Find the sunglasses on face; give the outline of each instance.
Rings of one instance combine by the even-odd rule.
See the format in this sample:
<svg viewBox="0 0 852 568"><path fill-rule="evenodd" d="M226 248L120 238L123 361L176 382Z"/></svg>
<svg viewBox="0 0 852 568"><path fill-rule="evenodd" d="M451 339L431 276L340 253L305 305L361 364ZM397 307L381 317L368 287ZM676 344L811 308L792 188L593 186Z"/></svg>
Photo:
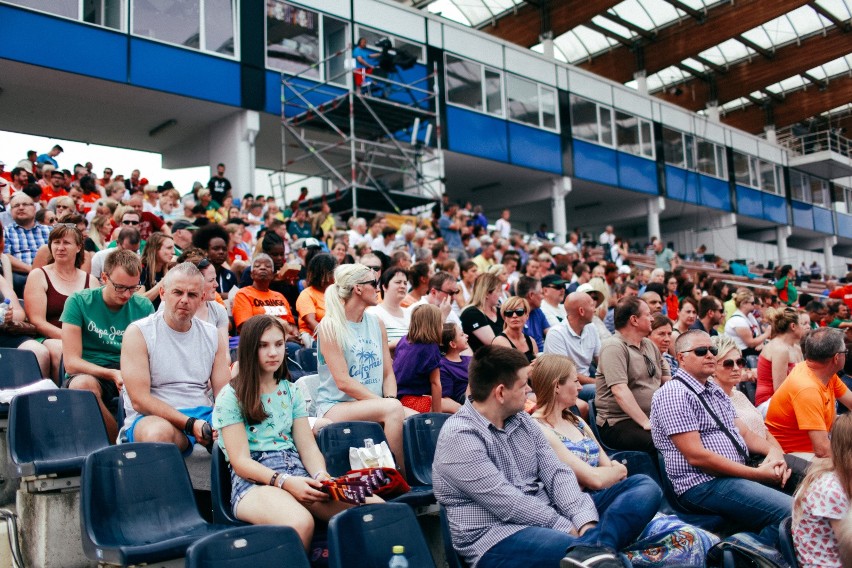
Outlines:
<svg viewBox="0 0 852 568"><path fill-rule="evenodd" d="M135 221L123 220L122 223L124 225L129 225L133 226L138 225L141 223L139 221Z"/></svg>
<svg viewBox="0 0 852 568"><path fill-rule="evenodd" d="M461 291L457 290L447 290L435 289L438 291L446 294L452 297L456 295Z"/></svg>
<svg viewBox="0 0 852 568"><path fill-rule="evenodd" d="M693 352L696 356L701 357L706 356L708 352L715 356L718 352L717 348L713 347L706 347L702 346L697 348L692 349L683 351L681 352L684 353Z"/></svg>
<svg viewBox="0 0 852 568"><path fill-rule="evenodd" d="M379 284L379 280L369 280L371 281L359 282L358 285L370 285L378 289Z"/></svg>
<svg viewBox="0 0 852 568"><path fill-rule="evenodd" d="M505 317L521 317L525 315L526 314L526 310L522 309L516 309L514 310L506 310L503 312Z"/></svg>
<svg viewBox="0 0 852 568"><path fill-rule="evenodd" d="M736 359L727 359L722 362L722 366L726 369L733 369L735 365L739 368L744 368L746 365L746 361L743 357Z"/></svg>

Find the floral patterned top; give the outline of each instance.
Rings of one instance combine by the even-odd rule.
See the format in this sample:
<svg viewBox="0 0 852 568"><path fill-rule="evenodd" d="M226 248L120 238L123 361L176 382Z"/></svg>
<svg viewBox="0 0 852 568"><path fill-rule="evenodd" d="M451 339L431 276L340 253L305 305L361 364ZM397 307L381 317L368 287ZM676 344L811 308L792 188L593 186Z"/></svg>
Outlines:
<svg viewBox="0 0 852 568"><path fill-rule="evenodd" d="M834 472L826 472L813 482L802 499L801 519L794 515L792 531L797 557L801 568L843 568L839 557L838 542L830 521L843 519L849 510L849 500Z"/></svg>
<svg viewBox="0 0 852 568"><path fill-rule="evenodd" d="M218 430L235 423L244 423L250 452L265 451L296 450L292 437L292 428L294 420L308 416L304 399L300 391L283 379L274 393L262 393L262 405L268 416L265 420L258 424L250 425L246 422L234 390L229 383L224 386L217 397L213 413L213 427ZM221 448L228 456L221 435L218 440Z"/></svg>
<svg viewBox="0 0 852 568"><path fill-rule="evenodd" d="M573 441L552 427L546 422L539 418L538 421L553 432L559 439L568 451L592 467L598 467L600 460L600 449L596 441L592 438L588 427L582 419L578 419L577 429L583 434L583 438L577 441Z"/></svg>

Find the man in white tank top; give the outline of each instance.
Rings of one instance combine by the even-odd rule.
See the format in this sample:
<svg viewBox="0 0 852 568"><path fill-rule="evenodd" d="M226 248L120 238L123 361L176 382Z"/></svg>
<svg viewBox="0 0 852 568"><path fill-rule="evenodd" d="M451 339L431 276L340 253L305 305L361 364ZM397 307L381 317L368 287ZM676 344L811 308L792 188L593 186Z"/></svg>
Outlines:
<svg viewBox="0 0 852 568"><path fill-rule="evenodd" d="M126 415L123 431L129 442L172 442L188 455L196 441L209 448L213 440L210 422L214 397L230 379L228 341L216 331L216 327L193 316L202 301L203 277L192 263L183 263L168 271L160 293L164 310L134 323L127 329L122 347L121 367L126 389L124 404Z"/></svg>

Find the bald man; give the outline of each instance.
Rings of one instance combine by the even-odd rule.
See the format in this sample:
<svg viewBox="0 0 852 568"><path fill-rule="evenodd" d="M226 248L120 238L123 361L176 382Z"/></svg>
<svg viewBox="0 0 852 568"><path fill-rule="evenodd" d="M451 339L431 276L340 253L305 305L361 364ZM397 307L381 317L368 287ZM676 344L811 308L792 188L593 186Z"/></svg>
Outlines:
<svg viewBox="0 0 852 568"><path fill-rule="evenodd" d="M545 339L544 346L544 352L569 356L577 365L578 377L583 387L579 395L581 399L588 401L595 396L595 378L590 376L590 367L599 355L601 347L601 342L598 334L592 323L596 306L594 299L587 292L573 292L567 296L564 303L567 315L566 319L560 324L550 329Z"/></svg>

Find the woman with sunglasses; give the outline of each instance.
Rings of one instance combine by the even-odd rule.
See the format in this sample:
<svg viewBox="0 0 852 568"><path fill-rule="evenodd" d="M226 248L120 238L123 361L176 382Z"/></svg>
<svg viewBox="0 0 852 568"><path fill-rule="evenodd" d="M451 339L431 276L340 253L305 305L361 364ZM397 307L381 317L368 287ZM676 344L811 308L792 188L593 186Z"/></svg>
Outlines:
<svg viewBox="0 0 852 568"><path fill-rule="evenodd" d="M473 291L470 303L460 314L463 330L468 336L471 350L475 351L484 345L491 344L496 336L503 331L503 319L497 307L502 293L501 284L497 276L487 273L483 273L478 276L474 284Z"/></svg>
<svg viewBox="0 0 852 568"><path fill-rule="evenodd" d="M504 323L503 331L492 341L492 345L507 347L518 350L531 362L538 356L538 348L536 343L531 337L524 333L524 327L529 317L530 307L527 300L513 295L502 304L501 311Z"/></svg>
<svg viewBox="0 0 852 568"><path fill-rule="evenodd" d="M731 337L744 356L759 355L759 351L763 349L765 341L769 339L769 330L761 333L761 328L753 313L755 309L755 297L752 291L747 288L738 288L733 297L736 309L728 319L725 325L725 334Z"/></svg>
<svg viewBox="0 0 852 568"><path fill-rule="evenodd" d="M397 398L397 384L393 369L385 328L380 319L366 312L366 308L378 304L378 283L373 270L362 264L339 265L334 272L334 282L326 290L326 313L317 329L319 387L316 398L317 416L336 422L345 421L374 421L382 424L390 449L397 458L403 455L402 427L405 414L415 412L405 408Z"/></svg>
<svg viewBox="0 0 852 568"><path fill-rule="evenodd" d="M81 268L85 257L83 236L77 228L72 225L59 224L51 231L48 238L48 259L46 265L32 270L28 276L24 292L25 307L29 321L35 326L38 334L49 352L54 373L58 373L59 365L62 354L62 343L61 339L62 327L60 320L67 298L72 294L81 290L100 286L97 279Z"/></svg>

